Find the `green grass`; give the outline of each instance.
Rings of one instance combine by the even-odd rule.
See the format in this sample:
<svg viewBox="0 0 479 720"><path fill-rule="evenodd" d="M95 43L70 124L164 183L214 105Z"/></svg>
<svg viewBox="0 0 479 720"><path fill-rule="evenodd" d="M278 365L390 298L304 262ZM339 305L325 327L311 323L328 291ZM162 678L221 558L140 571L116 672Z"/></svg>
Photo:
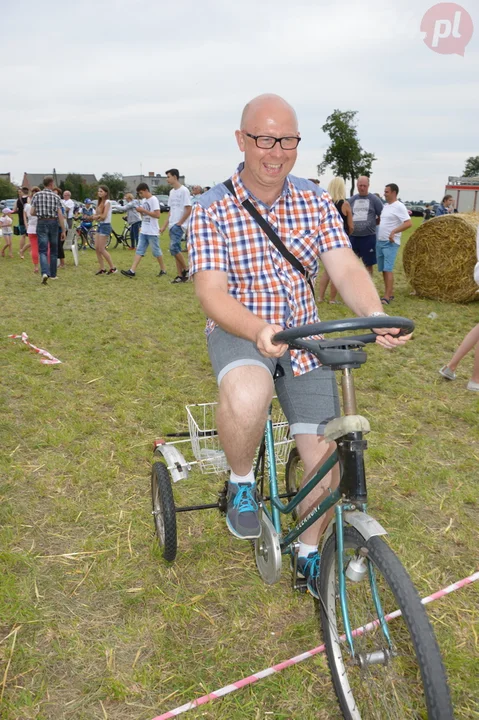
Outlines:
<svg viewBox="0 0 479 720"><path fill-rule="evenodd" d="M82 252L78 269L72 266L71 253L57 283L42 287L29 259L0 259L2 376L0 430L0 688L2 720L114 718L118 720L144 720L321 643L311 598L292 594L286 568L279 586L266 587L257 575L250 545L237 542L226 532L223 519L214 511L179 516L179 555L171 567L163 562L153 534L149 488L153 439L186 426L185 403L215 400L216 386L209 366L203 333L204 320L190 284L175 286L168 281L176 274L170 256L166 256L169 278L157 278L158 266L149 255L141 262L135 281L118 276L95 277L95 254ZM465 359L455 383L442 381L436 370L447 361L465 333L477 322L477 304L462 306L411 298L398 260L396 300L390 311L413 318L418 326L413 343L394 354L371 348L367 365L356 374L359 410L370 419L368 465L371 512L390 530L390 542L406 564L421 594L428 594L478 569L478 397L465 389L473 358ZM324 657L320 656L190 713L188 717L233 720L338 718ZM479 718L478 588L473 585L429 606L450 679L457 718ZM174 489L179 502L213 502L220 483L217 478L194 473ZM26 346L5 336L22 331L62 361L60 366L44 366ZM349 316L345 306L322 305L322 319ZM133 253L120 248L111 252L118 267L129 268Z"/></svg>

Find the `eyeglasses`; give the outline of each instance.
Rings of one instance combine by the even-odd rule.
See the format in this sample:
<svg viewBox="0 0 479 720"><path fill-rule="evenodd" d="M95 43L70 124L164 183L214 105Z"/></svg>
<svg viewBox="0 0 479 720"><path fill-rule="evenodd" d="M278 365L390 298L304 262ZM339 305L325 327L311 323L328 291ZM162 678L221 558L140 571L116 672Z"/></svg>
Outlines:
<svg viewBox="0 0 479 720"><path fill-rule="evenodd" d="M277 138L270 136L256 136L246 132L242 131L244 135L254 140L257 147L261 149L273 149L277 143L280 143L281 148L284 150L292 150L296 149L301 139L300 137L292 136Z"/></svg>

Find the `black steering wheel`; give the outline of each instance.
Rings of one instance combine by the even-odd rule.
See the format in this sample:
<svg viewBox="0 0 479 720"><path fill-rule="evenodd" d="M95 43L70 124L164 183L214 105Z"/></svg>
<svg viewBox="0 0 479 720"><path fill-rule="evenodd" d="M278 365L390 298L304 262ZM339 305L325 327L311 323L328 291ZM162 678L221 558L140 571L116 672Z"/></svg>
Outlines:
<svg viewBox="0 0 479 720"><path fill-rule="evenodd" d="M317 340L310 339L315 335L322 335L328 333L353 331L376 328L399 328L398 336L411 333L414 329L414 322L404 317L377 316L375 317L361 317L320 322L287 329L275 334L271 340L275 343L287 343L292 349L304 349L314 354L320 361L324 365L339 369L345 367L358 367L366 361L367 357L366 353L359 350L366 344L376 342L377 333L372 332L365 334L346 337L340 337L328 340L321 339Z"/></svg>

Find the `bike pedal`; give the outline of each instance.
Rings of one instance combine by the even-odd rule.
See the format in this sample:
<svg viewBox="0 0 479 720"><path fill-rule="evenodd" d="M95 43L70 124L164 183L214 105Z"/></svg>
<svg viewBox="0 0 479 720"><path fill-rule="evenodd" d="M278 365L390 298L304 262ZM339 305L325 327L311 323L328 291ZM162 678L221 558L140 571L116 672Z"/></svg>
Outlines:
<svg viewBox="0 0 479 720"><path fill-rule="evenodd" d="M305 578L301 578L297 577L295 583L293 579L293 589L301 593L301 594L305 594L308 590L307 586L307 582Z"/></svg>

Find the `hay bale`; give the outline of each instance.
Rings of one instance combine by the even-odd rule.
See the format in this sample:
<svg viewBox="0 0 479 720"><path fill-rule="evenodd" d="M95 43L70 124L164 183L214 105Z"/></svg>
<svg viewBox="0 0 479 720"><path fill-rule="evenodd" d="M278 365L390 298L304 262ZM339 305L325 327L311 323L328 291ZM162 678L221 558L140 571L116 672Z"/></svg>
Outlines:
<svg viewBox="0 0 479 720"><path fill-rule="evenodd" d="M403 258L404 271L412 287L418 296L441 301L467 303L479 298L478 289L473 277L475 265L477 261L476 238L479 229L479 213L445 215L434 218L420 225L409 239L404 249Z"/></svg>

